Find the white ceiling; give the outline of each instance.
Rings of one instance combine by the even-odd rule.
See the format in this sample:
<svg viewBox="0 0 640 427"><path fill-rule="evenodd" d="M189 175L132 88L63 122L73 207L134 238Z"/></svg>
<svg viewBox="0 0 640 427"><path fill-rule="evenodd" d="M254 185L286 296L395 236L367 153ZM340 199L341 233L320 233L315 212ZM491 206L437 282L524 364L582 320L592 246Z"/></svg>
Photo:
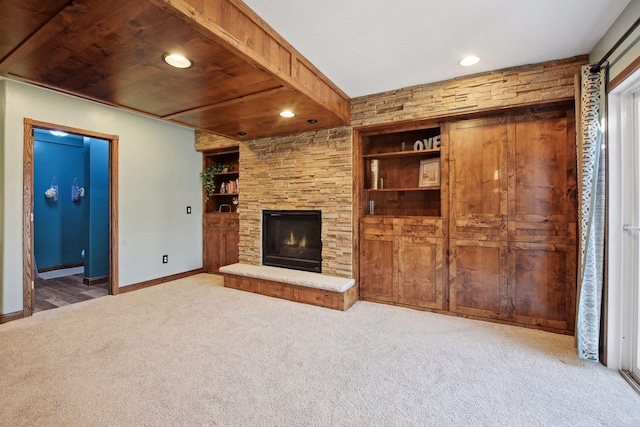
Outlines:
<svg viewBox="0 0 640 427"><path fill-rule="evenodd" d="M631 0L243 0L250 7L350 97L355 97L497 69L588 54ZM462 68L457 62L471 53L482 58L476 66Z"/></svg>

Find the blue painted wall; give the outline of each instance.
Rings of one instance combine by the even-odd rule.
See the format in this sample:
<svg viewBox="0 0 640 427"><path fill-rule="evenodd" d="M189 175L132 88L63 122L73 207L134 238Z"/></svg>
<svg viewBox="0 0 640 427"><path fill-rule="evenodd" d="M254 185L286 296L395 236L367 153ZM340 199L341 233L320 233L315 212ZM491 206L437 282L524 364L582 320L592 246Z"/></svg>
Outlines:
<svg viewBox="0 0 640 427"><path fill-rule="evenodd" d="M74 178L78 177L81 187L84 174L84 145L81 137L56 137L45 131L37 130L35 134L34 149L34 248L37 267L42 268L84 262L81 253L84 246L84 210L81 202L71 202L71 186ZM45 192L50 186L54 176L58 187L58 199L55 203L45 197Z"/></svg>
<svg viewBox="0 0 640 427"><path fill-rule="evenodd" d="M107 276L109 263L109 201L108 194L109 146L108 141L93 138L71 135L64 137L57 137L44 130L34 130L34 250L38 269L69 264L84 263L85 270L84 276L88 278L97 278ZM71 199L71 185L77 176L79 186L85 189L85 196L74 203ZM50 187L53 176L58 186L58 201L54 202L46 198L44 192ZM85 253L84 259L82 255L83 249Z"/></svg>
<svg viewBox="0 0 640 427"><path fill-rule="evenodd" d="M85 180L86 184L85 199L85 216L88 220L86 225L85 244L85 277L96 278L107 276L109 264L109 190L108 186L109 170L109 141L92 138L85 138Z"/></svg>

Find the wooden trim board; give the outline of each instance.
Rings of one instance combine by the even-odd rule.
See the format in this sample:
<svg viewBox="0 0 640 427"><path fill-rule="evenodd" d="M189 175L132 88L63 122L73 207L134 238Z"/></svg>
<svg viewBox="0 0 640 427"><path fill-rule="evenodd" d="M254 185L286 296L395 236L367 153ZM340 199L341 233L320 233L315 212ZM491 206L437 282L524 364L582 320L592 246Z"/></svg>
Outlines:
<svg viewBox="0 0 640 427"><path fill-rule="evenodd" d="M11 313L4 314L0 314L0 324L6 323L12 321L20 319L25 317L23 311L20 311Z"/></svg>
<svg viewBox="0 0 640 427"><path fill-rule="evenodd" d="M108 281L108 276L104 276L100 277L94 278L83 277L83 284L90 286L93 286L105 283L109 282Z"/></svg>
<svg viewBox="0 0 640 427"><path fill-rule="evenodd" d="M119 293L121 294L130 292L146 288L179 279L192 276L204 272L202 268L189 271L172 275L154 279L139 283L126 286L119 288Z"/></svg>
<svg viewBox="0 0 640 427"><path fill-rule="evenodd" d="M46 267L42 268L38 268L38 273L43 273L45 272L71 268L82 267L84 266L84 263L71 263L69 264L64 264L53 266Z"/></svg>
<svg viewBox="0 0 640 427"><path fill-rule="evenodd" d="M223 274L224 278L224 286L233 289L242 290L292 301L298 302L344 311L351 307L358 299L358 287L355 285L343 292L331 291L320 289L249 277L230 274Z"/></svg>

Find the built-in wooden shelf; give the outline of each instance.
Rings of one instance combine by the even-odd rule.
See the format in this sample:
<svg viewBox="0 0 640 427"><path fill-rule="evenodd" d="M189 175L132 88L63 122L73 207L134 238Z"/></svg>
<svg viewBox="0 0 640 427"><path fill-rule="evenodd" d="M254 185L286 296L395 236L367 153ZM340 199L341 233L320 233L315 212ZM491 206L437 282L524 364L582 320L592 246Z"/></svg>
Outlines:
<svg viewBox="0 0 640 427"><path fill-rule="evenodd" d="M436 187L426 187L404 188L396 188L374 189L364 189L365 192L387 192L410 191L439 191L440 187L438 186Z"/></svg>
<svg viewBox="0 0 640 427"><path fill-rule="evenodd" d="M386 152L382 153L364 154L361 156L364 158L401 158L424 157L439 156L441 151L439 147L437 149L406 151Z"/></svg>

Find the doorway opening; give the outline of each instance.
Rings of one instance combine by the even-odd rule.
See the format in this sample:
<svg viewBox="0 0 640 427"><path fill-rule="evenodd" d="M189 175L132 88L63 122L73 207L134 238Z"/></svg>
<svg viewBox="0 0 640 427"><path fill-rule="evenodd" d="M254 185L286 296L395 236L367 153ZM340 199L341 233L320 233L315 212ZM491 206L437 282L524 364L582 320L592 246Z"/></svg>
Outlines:
<svg viewBox="0 0 640 427"><path fill-rule="evenodd" d="M609 186L608 281L608 288L606 296L608 301L607 322L607 366L619 369L635 388L640 392L640 194L640 70L637 70L609 93L607 99L609 107L608 118Z"/></svg>
<svg viewBox="0 0 640 427"><path fill-rule="evenodd" d="M25 317L35 312L111 294L118 294L117 271L117 173L118 136L24 119L24 174L23 225L23 313Z"/></svg>

